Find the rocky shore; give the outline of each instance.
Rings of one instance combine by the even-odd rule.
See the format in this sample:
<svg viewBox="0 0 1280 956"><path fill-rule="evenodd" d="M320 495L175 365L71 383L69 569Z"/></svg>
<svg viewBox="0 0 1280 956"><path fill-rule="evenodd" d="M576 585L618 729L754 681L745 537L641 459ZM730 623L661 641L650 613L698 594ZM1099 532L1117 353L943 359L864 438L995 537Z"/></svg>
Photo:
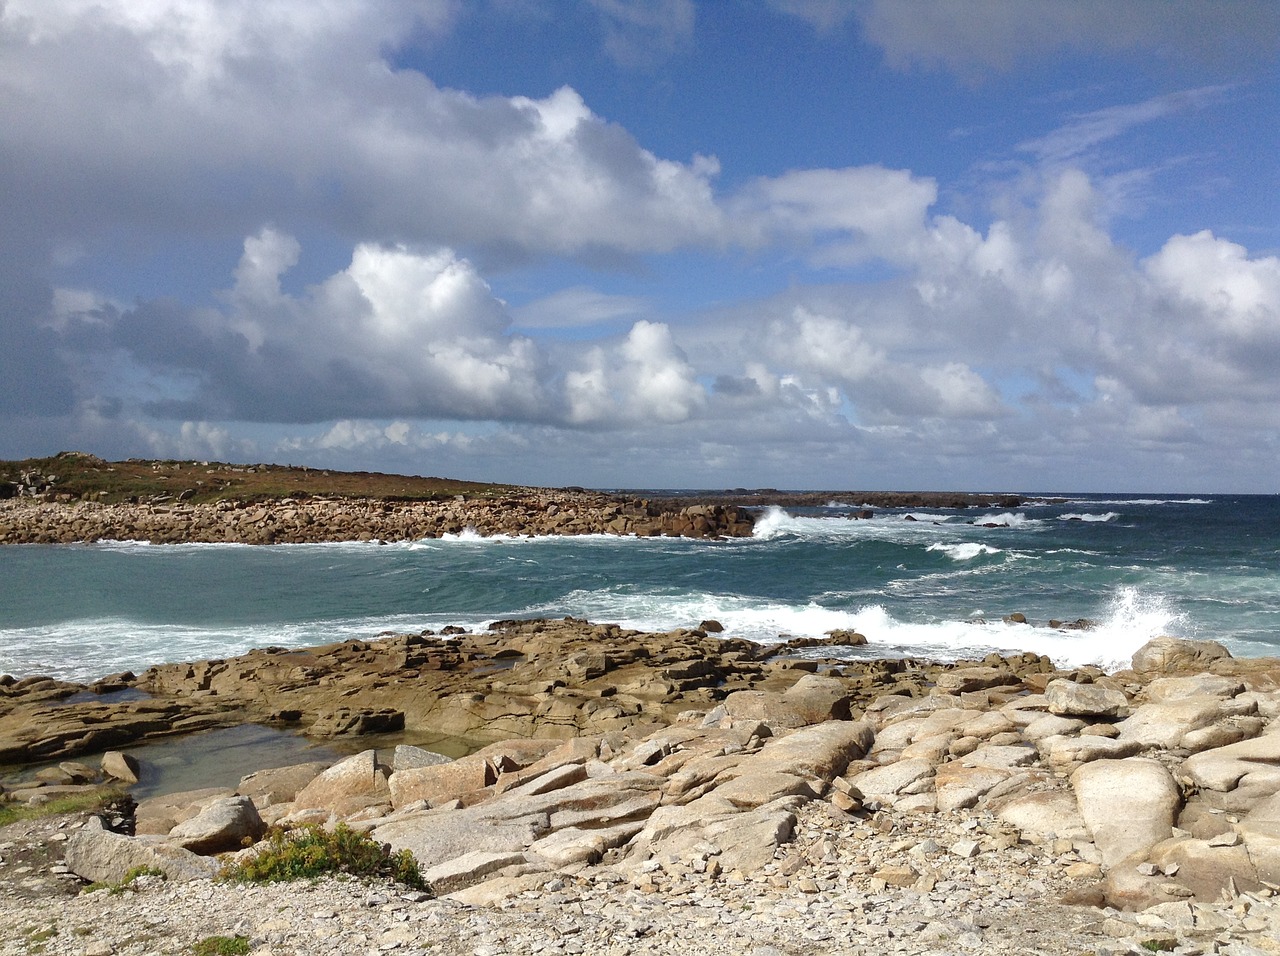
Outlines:
<svg viewBox="0 0 1280 956"><path fill-rule="evenodd" d="M216 542L258 544L415 540L471 531L483 535L566 535L599 534L700 537L742 537L751 535L754 524L750 513L735 506L691 504L664 510L643 499L620 499L588 492L531 492L520 496L469 499L463 496L442 501L396 501L354 498L286 498L268 503L232 500L204 503L182 502L105 504L92 501L37 501L21 498L0 500L0 544L92 542L102 540L127 540L160 543Z"/></svg>
<svg viewBox="0 0 1280 956"><path fill-rule="evenodd" d="M241 935L262 955L394 951L437 953L969 953L1280 953L1280 661L1232 659L1221 646L1162 638L1141 649L1127 672L1058 671L1049 660L1026 654L955 665L825 658L823 647L768 648L716 635L714 622L668 634L643 634L577 621L502 622L484 634L401 635L304 651L263 650L234 660L168 665L85 688L30 679L5 685L0 728L7 761L80 754L44 771L44 786L16 788L10 798L37 802L99 771L92 752L161 734L246 720L276 720L312 734L371 740L367 749L340 761L261 770L232 787L143 799L132 817L59 818L15 824L0 839L0 876L13 890L0 903L0 940L13 951L81 954L187 952L202 935ZM349 882L246 888L210 879L269 825L344 823L416 856L435 895ZM129 893L79 895L51 913L45 902L91 880L117 882L138 865L164 870L168 878L143 877ZM403 742L426 729L470 738L479 749L455 760ZM128 779L127 754L112 754L100 766Z"/></svg>

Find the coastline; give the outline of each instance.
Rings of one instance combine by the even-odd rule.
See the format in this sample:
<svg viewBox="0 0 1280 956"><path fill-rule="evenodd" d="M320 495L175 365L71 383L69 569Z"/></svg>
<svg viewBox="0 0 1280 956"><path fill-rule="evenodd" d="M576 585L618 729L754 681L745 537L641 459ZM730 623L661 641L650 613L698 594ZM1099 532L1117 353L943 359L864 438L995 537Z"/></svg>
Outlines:
<svg viewBox="0 0 1280 956"><path fill-rule="evenodd" d="M186 952L200 931L242 935L263 953L366 952L369 945L443 954L574 951L622 954L723 951L865 953L1143 952L1269 954L1280 924L1280 750L1280 660L1235 660L1218 645L1164 638L1143 648L1127 672L1059 671L1048 660L1025 654L958 664L798 659L781 650L713 636L715 626L651 635L581 620L501 622L483 634L409 635L295 651L264 649L236 659L168 665L100 681L87 702L82 688L32 680L5 685L6 728L40 727L37 745L110 743L113 728L133 727L141 738L265 718L367 747L349 758L252 772L237 785L142 799L123 834L81 815L9 826L0 872L17 890L0 903L0 938L18 943L53 929L48 953ZM339 823L415 854L437 897L351 881L247 888L208 881L242 839L266 826ZM471 754L449 759L385 736L428 724L460 733L486 729ZM46 917L49 899L65 900L86 880L118 881L134 865L156 865L169 879L143 878L129 893L81 895ZM165 929L160 948L136 947L139 921ZM37 802L47 783L9 796ZM56 764L65 774L88 764L82 759ZM147 697L110 703L124 689ZM690 918L708 918L690 940ZM59 738L56 722L80 734Z"/></svg>
<svg viewBox="0 0 1280 956"><path fill-rule="evenodd" d="M850 630L762 645L723 632L717 622L653 633L567 618L498 621L487 628L395 633L310 647L260 647L239 656L165 664L76 684L36 675L0 678L0 762L26 769L5 779L2 799L24 806L131 784L154 741L198 752L201 735L248 727L332 744L334 749L259 763L236 780L190 777L181 792L139 790L133 812L41 817L0 828L0 878L15 892L0 900L0 943L69 956L191 951L200 931L243 936L261 956L311 956L390 949L455 956L512 952L689 953L1094 953L1275 954L1280 922L1280 660L1234 658L1217 644L1161 638L1142 648L1125 671L1059 666L1038 654L994 654L968 661L838 656L865 639ZM49 490L0 501L0 541L70 542L106 538L159 541L405 540L448 534L749 536L759 503L751 493L646 499L589 492L516 489L415 500L304 494L267 499L101 501ZM436 896L353 882L245 888L209 880L266 827L341 824L415 855ZM769 502L794 506L957 507L956 498L768 493ZM137 865L164 870L167 880L144 876L128 893L75 895L86 880L118 883ZM972 504L1014 507L990 496Z"/></svg>
<svg viewBox="0 0 1280 956"><path fill-rule="evenodd" d="M665 510L642 499L619 499L587 492L532 492L524 495L493 499L400 502L372 499L285 498L271 503L225 500L214 503L120 503L31 501L19 498L0 501L0 544L80 543L107 540L182 543L295 544L353 541L410 541L472 531L483 536L612 534L617 535L699 537L747 537L754 524L748 512L735 506L691 504Z"/></svg>

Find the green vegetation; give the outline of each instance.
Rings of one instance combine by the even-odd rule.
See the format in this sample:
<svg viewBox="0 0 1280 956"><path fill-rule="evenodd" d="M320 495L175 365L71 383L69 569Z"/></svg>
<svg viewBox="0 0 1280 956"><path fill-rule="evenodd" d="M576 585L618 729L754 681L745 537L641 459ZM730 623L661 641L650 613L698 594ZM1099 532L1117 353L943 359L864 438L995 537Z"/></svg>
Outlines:
<svg viewBox="0 0 1280 956"><path fill-rule="evenodd" d="M0 827L22 820L71 813L101 810L121 798L121 793L115 790L100 790L80 795L66 796L35 805L12 803L0 804Z"/></svg>
<svg viewBox="0 0 1280 956"><path fill-rule="evenodd" d="M392 502L435 500L462 495L480 498L503 498L522 490L511 486L428 477L402 476L363 472L341 472L280 465L242 465L205 461L157 461L134 459L113 463L79 452L64 452L52 457L0 462L0 498L18 494L20 489L36 488L43 497L58 500L92 500L106 503L178 501L200 503L228 500L251 503L311 497L370 498Z"/></svg>
<svg viewBox="0 0 1280 956"><path fill-rule="evenodd" d="M316 826L307 826L292 830L274 829L267 834L266 844L253 859L228 866L221 875L225 879L242 882L274 882L311 878L331 873L340 873L363 878L386 878L423 891L429 889L412 854L406 849L392 855L388 847L340 823L332 832Z"/></svg>
<svg viewBox="0 0 1280 956"><path fill-rule="evenodd" d="M1162 939L1149 939L1140 944L1142 948L1150 952L1172 952L1176 947L1176 942L1170 939L1164 938Z"/></svg>
<svg viewBox="0 0 1280 956"><path fill-rule="evenodd" d="M81 893L88 893L106 890L112 895L116 895L130 888L135 881L141 877L152 876L166 878L166 874L160 869L147 866L138 866L127 871L119 883L99 882L90 883L82 889Z"/></svg>
<svg viewBox="0 0 1280 956"><path fill-rule="evenodd" d="M233 937L221 936L213 936L205 938L194 945L192 951L195 956L243 956L249 952L249 941L247 937L238 935Z"/></svg>
<svg viewBox="0 0 1280 956"><path fill-rule="evenodd" d="M46 942L51 939L57 937L58 933L56 926L51 925L46 928L37 930L33 930L28 933L26 940L28 953L35 954L43 953L46 948Z"/></svg>

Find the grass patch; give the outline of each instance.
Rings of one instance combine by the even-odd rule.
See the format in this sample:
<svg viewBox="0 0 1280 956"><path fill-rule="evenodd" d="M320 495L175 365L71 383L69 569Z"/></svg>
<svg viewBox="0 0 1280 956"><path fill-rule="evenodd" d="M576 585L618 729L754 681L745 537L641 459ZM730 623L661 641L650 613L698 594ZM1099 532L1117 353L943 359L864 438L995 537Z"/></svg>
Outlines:
<svg viewBox="0 0 1280 956"><path fill-rule="evenodd" d="M223 871L222 878L239 882L263 883L313 878L328 874L339 873L361 878L390 879L413 888L425 891L429 889L412 854L407 849L392 854L388 847L340 823L332 832L316 826L307 826L289 830L274 828L267 835L266 844L253 859L231 865Z"/></svg>
<svg viewBox="0 0 1280 956"><path fill-rule="evenodd" d="M0 462L0 497L15 495L24 475L37 475L36 484L48 496L113 503L137 501L186 501L197 503L231 500L246 503L270 504L281 499L320 496L406 502L440 500L459 495L483 498L502 498L518 494L523 490L515 486L433 477L405 476L366 472L340 472L282 465L236 465L214 461L138 460L108 462L90 455L63 453L52 457Z"/></svg>
<svg viewBox="0 0 1280 956"><path fill-rule="evenodd" d="M1140 944L1143 949L1149 952L1172 952L1176 947L1176 943L1168 939L1149 939Z"/></svg>
<svg viewBox="0 0 1280 956"><path fill-rule="evenodd" d="M201 940L194 945L192 949L194 956L243 956L249 952L249 941L247 937L237 935L232 937L222 936L211 936Z"/></svg>
<svg viewBox="0 0 1280 956"><path fill-rule="evenodd" d="M122 794L115 790L100 790L87 793L57 798L35 805L12 803L0 804L0 826L5 826L22 820L40 818L63 814L102 810L122 798Z"/></svg>

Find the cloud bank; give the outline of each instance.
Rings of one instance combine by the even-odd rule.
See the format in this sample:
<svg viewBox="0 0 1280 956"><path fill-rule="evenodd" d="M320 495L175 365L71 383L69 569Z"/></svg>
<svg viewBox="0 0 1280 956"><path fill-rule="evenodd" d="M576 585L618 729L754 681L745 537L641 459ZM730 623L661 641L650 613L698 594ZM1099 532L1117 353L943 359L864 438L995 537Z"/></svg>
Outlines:
<svg viewBox="0 0 1280 956"><path fill-rule="evenodd" d="M1144 254L1115 238L1111 184L1086 170L1088 156L1128 131L1230 100L1229 85L1200 86L1075 115L1017 148L1021 175L985 209L964 215L947 206L948 184L916 171L872 162L735 177L726 188L714 156L661 157L566 84L543 96L476 95L435 85L423 72L394 65L400 46L445 41L464 12L447 0L354 0L336 5L284 0L7 0L0 9L0 401L0 445L36 452L76 443L111 452L248 457L287 455L357 465L367 456L410 471L437 455L511 479L643 485L740 483L735 474L792 486L857 483L899 483L921 463L947 484L1069 484L1085 459L1098 486L1140 474L1209 482L1228 453L1250 484L1271 472L1280 397L1280 257L1203 229L1168 235ZM774 0L773 9L829 35L855 22L893 65L1009 68L1038 48L1159 46L1217 57L1225 40L1193 27L1189 3L1132 4L988 5L977 19L970 4ZM635 69L696 42L694 3L590 0L609 58ZM670 307L649 296L604 288L610 275L641 276L674 260L775 268L801 277L767 292ZM551 263L571 277L513 308L494 290L505 275ZM1239 42L1263 47L1275 30L1273 6L1244 2L1211 16L1246 18L1256 29ZM156 262L207 283L201 295L148 278Z"/></svg>

